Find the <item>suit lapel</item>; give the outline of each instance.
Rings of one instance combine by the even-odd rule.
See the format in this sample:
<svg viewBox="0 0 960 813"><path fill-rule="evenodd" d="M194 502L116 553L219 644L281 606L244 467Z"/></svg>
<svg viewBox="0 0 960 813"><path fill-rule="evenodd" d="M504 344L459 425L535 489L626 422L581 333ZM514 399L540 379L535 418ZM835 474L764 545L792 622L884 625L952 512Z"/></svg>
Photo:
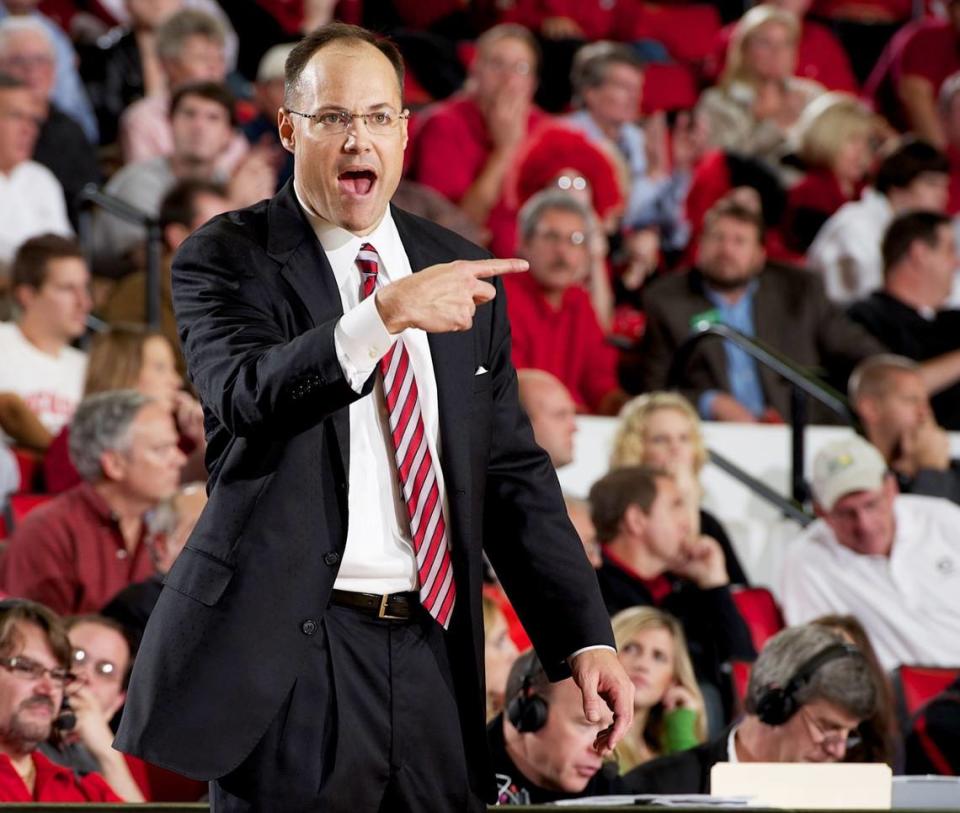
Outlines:
<svg viewBox="0 0 960 813"><path fill-rule="evenodd" d="M333 272L323 251L298 203L291 179L269 203L267 253L281 265L280 274L300 299L311 319L311 328L343 315L342 303ZM349 415L347 409L342 409L331 415L345 473L349 471Z"/></svg>
<svg viewBox="0 0 960 813"><path fill-rule="evenodd" d="M468 511L453 510L455 501L470 492L469 443L469 432L463 423L469 419L473 386L474 337L472 331L427 334L437 387L439 414L439 433L441 440L441 461L453 521L462 524L454 538L468 539ZM430 255L422 249L423 239L417 232L417 224L402 211L392 207L393 216L412 269L415 273L431 265L456 259L453 255L445 256Z"/></svg>

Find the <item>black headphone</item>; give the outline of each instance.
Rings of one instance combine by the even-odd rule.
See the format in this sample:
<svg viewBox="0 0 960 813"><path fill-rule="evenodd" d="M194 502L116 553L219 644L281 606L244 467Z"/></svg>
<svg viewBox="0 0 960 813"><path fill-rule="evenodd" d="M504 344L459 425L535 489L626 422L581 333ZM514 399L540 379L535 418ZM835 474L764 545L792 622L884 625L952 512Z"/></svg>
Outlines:
<svg viewBox="0 0 960 813"><path fill-rule="evenodd" d="M802 664L783 688L772 686L768 687L756 703L756 715L763 723L773 726L784 725L800 708L795 696L800 689L809 682L817 670L829 662L845 657L854 657L863 658L862 653L854 646L847 644L834 644L827 647Z"/></svg>
<svg viewBox="0 0 960 813"><path fill-rule="evenodd" d="M533 692L532 682L535 674L542 668L537 658L533 656L523 676L520 689L508 703L506 709L507 718L519 733L534 733L543 728L547 721L549 711L549 707L545 698Z"/></svg>

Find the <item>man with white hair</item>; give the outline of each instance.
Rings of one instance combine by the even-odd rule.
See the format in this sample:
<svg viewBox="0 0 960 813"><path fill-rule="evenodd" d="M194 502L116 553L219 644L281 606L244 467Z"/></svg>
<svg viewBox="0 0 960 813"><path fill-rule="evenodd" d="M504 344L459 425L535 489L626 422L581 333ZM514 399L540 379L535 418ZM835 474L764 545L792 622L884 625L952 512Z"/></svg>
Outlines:
<svg viewBox="0 0 960 813"><path fill-rule="evenodd" d="M0 563L0 587L9 594L38 601L63 614L96 612L124 586L148 578L154 569L144 538L146 531L144 514L175 493L185 457L178 447L178 434L168 408L132 390L117 390L92 395L79 405L71 424L70 454L84 481L33 512L17 526Z"/></svg>
<svg viewBox="0 0 960 813"><path fill-rule="evenodd" d="M29 17L11 17L0 21L0 70L25 83L33 96L40 128L33 154L33 160L49 169L63 187L65 200L72 224L76 227L78 210L77 196L88 183L99 184L101 178L95 149L76 120L61 109L52 98L55 80L56 50L52 39L46 28L37 18Z"/></svg>
<svg viewBox="0 0 960 813"><path fill-rule="evenodd" d="M825 614L853 614L861 621L885 669L905 663L954 666L960 649L960 616L957 612L957 596L960 591L960 546L955 539L960 522L960 507L942 498L897 494L896 483L879 451L860 437L852 435L820 448L814 461L812 487L818 518L792 543L785 558L779 594L788 624L799 624Z"/></svg>

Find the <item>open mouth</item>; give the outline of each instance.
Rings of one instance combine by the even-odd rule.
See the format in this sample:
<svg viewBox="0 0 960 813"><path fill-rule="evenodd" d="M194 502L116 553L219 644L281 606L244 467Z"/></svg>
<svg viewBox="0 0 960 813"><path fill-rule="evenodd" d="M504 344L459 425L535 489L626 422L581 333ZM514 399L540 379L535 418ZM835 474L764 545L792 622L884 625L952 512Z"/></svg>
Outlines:
<svg viewBox="0 0 960 813"><path fill-rule="evenodd" d="M338 174L338 181L341 187L349 194L359 196L364 196L370 193L377 179L376 173L371 170L362 169L358 170L347 170Z"/></svg>

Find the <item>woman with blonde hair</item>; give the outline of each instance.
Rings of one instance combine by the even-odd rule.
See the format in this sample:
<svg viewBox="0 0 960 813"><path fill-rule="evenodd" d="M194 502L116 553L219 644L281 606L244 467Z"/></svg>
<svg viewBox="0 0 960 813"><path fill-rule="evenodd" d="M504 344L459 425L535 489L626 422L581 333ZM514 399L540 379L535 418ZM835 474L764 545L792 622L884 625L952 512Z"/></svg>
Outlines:
<svg viewBox="0 0 960 813"><path fill-rule="evenodd" d="M628 402L621 410L610 461L610 469L638 465L664 470L671 474L683 495L689 511L691 536L694 540L703 534L714 538L723 550L731 584L747 584L747 579L727 533L717 518L701 508L702 492L699 475L708 458L699 417L689 401L677 393L660 391L641 395Z"/></svg>
<svg viewBox="0 0 960 813"><path fill-rule="evenodd" d="M84 392L84 397L103 391L131 388L165 405L174 417L181 438L180 447L189 457L182 476L184 482L207 479L203 460L205 441L202 408L195 398L183 390L183 381L176 369L175 352L166 336L138 325L116 326L94 338L89 354ZM58 493L80 483L80 476L70 460L68 449L69 424L52 441L44 459L44 475L47 492Z"/></svg>
<svg viewBox="0 0 960 813"><path fill-rule="evenodd" d="M735 26L726 64L718 85L704 91L697 110L704 115L708 124L710 143L719 148L736 151L776 164L784 153L788 133L808 104L825 90L819 83L795 76L800 25L795 15L774 5L760 4L747 11Z"/></svg>
<svg viewBox="0 0 960 813"><path fill-rule="evenodd" d="M806 170L806 175L789 190L786 210L781 227L784 245L793 252L804 255L821 227L844 203L859 199L866 178L874 162L875 146L881 131L879 118L857 98L847 93L831 92L821 96L809 104L797 124L793 138L796 145L796 154Z"/></svg>
<svg viewBox="0 0 960 813"><path fill-rule="evenodd" d="M618 764L622 773L659 756L694 747L706 739L707 724L703 697L697 683L680 622L671 615L653 607L632 607L617 613L611 620L619 658L635 687L633 724L616 750Z"/></svg>

